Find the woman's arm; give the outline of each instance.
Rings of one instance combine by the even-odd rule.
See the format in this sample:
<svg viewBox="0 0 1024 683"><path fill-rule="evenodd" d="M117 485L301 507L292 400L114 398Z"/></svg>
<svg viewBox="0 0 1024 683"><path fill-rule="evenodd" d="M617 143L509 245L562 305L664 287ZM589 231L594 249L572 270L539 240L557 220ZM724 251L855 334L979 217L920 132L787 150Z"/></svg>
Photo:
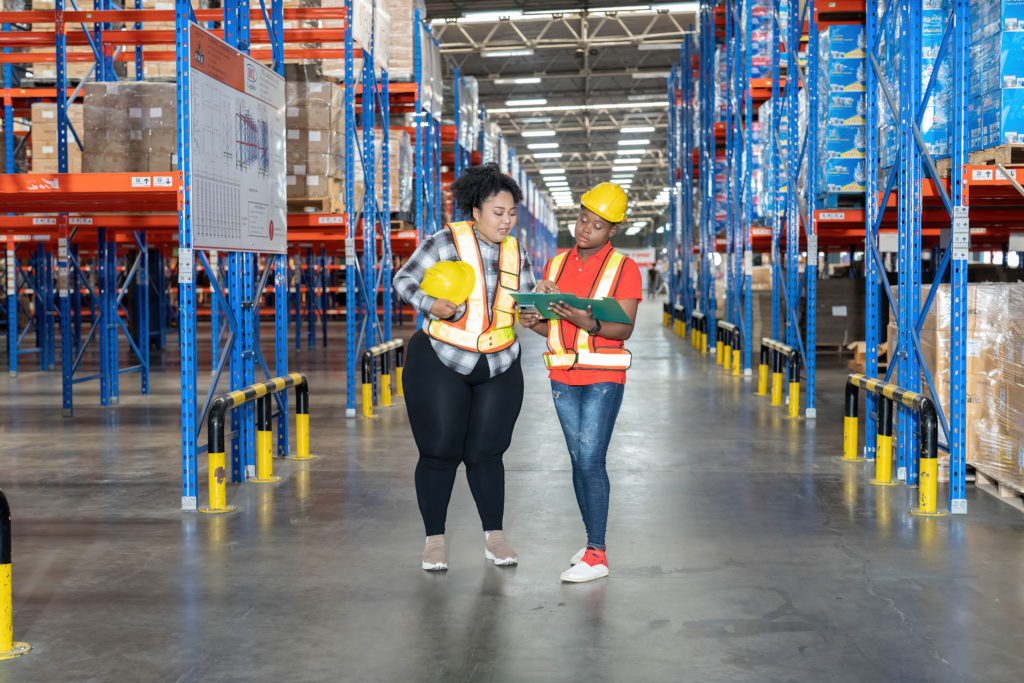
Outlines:
<svg viewBox="0 0 1024 683"><path fill-rule="evenodd" d="M624 341L629 339L634 329L639 299L623 299L618 302L631 320L629 324L602 321L600 329L596 335L606 339ZM597 322L593 316L589 306L585 309L579 309L562 302L553 304L549 307L562 318L583 330L588 331L594 328Z"/></svg>
<svg viewBox="0 0 1024 683"><path fill-rule="evenodd" d="M448 319L456 313L458 307L451 301L431 297L420 289L420 284L427 270L440 260L439 251L435 241L436 235L444 233L435 233L424 240L394 276L393 286L396 293L423 316L441 319Z"/></svg>

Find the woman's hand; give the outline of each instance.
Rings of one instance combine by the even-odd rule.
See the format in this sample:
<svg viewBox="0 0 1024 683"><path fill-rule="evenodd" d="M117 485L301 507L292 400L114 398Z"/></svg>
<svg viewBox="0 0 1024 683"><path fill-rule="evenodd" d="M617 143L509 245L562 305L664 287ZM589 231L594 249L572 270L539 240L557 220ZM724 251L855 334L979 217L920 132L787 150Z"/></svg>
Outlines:
<svg viewBox="0 0 1024 683"><path fill-rule="evenodd" d="M550 304L549 309L554 312L562 318L583 330L591 330L596 324L596 320L593 316L589 305L586 309L580 309L569 305L564 302L558 302Z"/></svg>
<svg viewBox="0 0 1024 683"><path fill-rule="evenodd" d="M555 282L548 280L543 280L538 282L536 286L535 291L539 293L558 293L558 288Z"/></svg>
<svg viewBox="0 0 1024 683"><path fill-rule="evenodd" d="M519 321L521 325L532 329L544 320L537 310L531 307L519 310Z"/></svg>
<svg viewBox="0 0 1024 683"><path fill-rule="evenodd" d="M438 299L431 305L430 314L441 320L446 320L452 317L456 312L458 307L452 302L446 299Z"/></svg>

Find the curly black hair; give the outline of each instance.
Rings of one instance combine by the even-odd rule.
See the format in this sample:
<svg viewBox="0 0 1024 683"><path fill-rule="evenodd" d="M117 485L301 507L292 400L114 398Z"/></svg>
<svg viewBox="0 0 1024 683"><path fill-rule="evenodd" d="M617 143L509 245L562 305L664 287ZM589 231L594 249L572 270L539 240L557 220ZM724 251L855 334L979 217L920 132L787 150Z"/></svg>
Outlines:
<svg viewBox="0 0 1024 683"><path fill-rule="evenodd" d="M474 208L482 208L483 203L501 191L506 191L510 193L517 204L522 201L523 195L519 185L508 175L502 171L496 163L491 162L481 165L468 167L463 172L451 185L451 191L459 211L466 215L471 215Z"/></svg>

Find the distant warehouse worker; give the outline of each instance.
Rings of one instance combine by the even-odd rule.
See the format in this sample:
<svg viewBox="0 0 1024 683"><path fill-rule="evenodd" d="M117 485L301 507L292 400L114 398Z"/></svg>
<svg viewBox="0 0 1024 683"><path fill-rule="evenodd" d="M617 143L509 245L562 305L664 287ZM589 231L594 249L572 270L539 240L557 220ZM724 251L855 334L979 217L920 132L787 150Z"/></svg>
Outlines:
<svg viewBox="0 0 1024 683"><path fill-rule="evenodd" d="M520 363L520 349L514 328L515 304L512 292L533 292L536 282L528 256L512 235L522 194L520 186L493 163L468 168L450 187L459 210L474 220L454 223L425 239L395 276L394 290L424 317L424 327L410 338L404 373L405 403L419 455L415 473L416 493L427 536L422 561L423 570L447 570L445 531L447 510L459 463L465 462L468 482L485 532L485 557L498 565L517 564L517 556L503 535L504 489L503 453L508 449L523 400L523 378Z"/></svg>
<svg viewBox="0 0 1024 683"><path fill-rule="evenodd" d="M628 322L603 322L595 317L591 305L584 310L558 301L549 307L559 317L549 320L523 316L522 323L548 338L548 353L544 354L551 381L553 399L571 459L573 485L587 535L587 544L570 559L570 568L560 575L565 582L584 582L609 575L605 543L610 487L606 466L607 450L623 397L626 372L632 359L623 342L633 333L638 305L643 293L642 274L634 261L612 248L609 241L626 215L627 195L618 184L601 183L583 195L576 224L574 248L551 259L545 266L543 290L552 279L560 293L588 299L615 298Z"/></svg>

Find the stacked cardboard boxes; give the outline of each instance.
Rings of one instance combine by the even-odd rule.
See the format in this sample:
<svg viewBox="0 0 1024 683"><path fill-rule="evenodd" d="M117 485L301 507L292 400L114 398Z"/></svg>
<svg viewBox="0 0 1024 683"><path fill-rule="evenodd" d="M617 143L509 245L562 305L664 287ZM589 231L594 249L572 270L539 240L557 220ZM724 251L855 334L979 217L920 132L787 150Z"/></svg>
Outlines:
<svg viewBox="0 0 1024 683"><path fill-rule="evenodd" d="M83 91L84 109L83 124L85 145L82 163L82 172L169 172L177 169L176 85L168 83L128 82L96 83L86 83Z"/></svg>
<svg viewBox="0 0 1024 683"><path fill-rule="evenodd" d="M322 209L328 211L342 210L342 199L339 181L344 170L344 106L342 89L333 83L321 81L287 81L286 88L287 191L289 199L323 200Z"/></svg>
<svg viewBox="0 0 1024 683"><path fill-rule="evenodd" d="M58 173L58 156L57 152L58 134L57 107L55 103L34 103L31 108L32 134L32 173ZM82 171L82 151L79 147L72 132L67 130L67 155L68 161L67 172L76 173ZM86 135L83 123L83 104L71 104L68 110L68 121L80 137Z"/></svg>

